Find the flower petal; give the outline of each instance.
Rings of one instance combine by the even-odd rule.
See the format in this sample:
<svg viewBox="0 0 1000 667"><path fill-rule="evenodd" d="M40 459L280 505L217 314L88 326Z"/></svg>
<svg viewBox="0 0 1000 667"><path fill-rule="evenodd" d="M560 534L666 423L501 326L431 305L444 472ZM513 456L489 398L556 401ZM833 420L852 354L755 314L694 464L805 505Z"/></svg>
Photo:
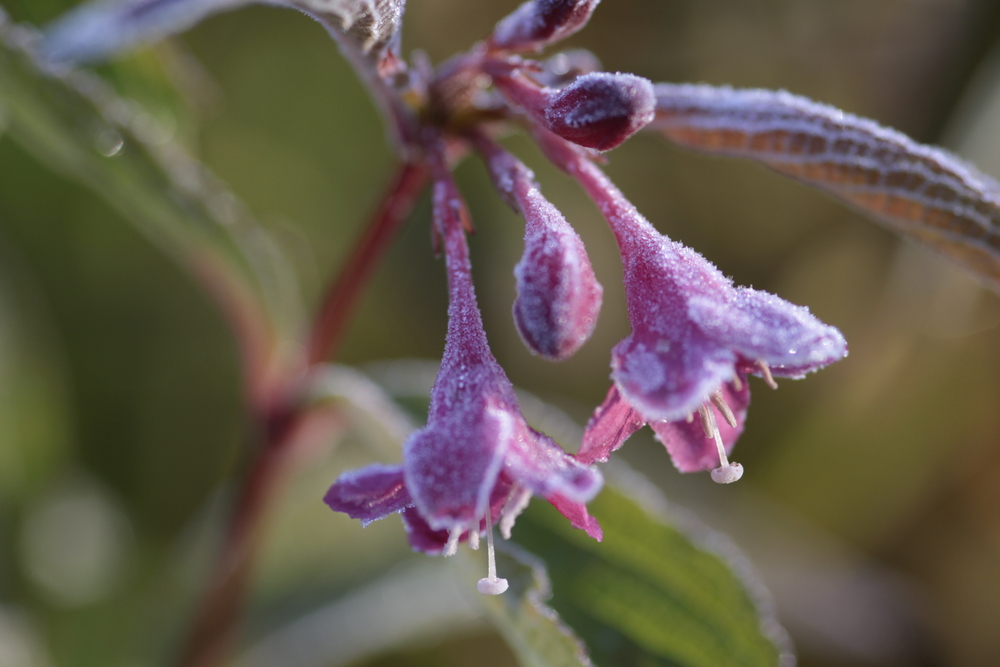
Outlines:
<svg viewBox="0 0 1000 667"><path fill-rule="evenodd" d="M590 516L584 504L571 501L564 496L556 494L546 498L561 514L570 520L572 526L576 528L584 530L589 536L600 542L603 538L603 532L597 520Z"/></svg>
<svg viewBox="0 0 1000 667"><path fill-rule="evenodd" d="M690 298L688 305L689 316L707 334L751 361L761 359L767 362L773 375L798 378L847 356L847 343L839 330L820 321L805 307L792 304L772 294L748 288L736 288L729 303L702 297Z"/></svg>
<svg viewBox="0 0 1000 667"><path fill-rule="evenodd" d="M410 545L416 551L420 551L432 555L439 555L444 549L449 537L449 532L445 530L434 530L422 517L416 507L411 507L402 512L402 517Z"/></svg>
<svg viewBox="0 0 1000 667"><path fill-rule="evenodd" d="M518 436L512 441L505 460L505 472L521 486L543 497L559 494L574 502L587 502L597 495L603 484L603 478L596 468L585 464L568 454L550 438L535 431L522 422L517 429Z"/></svg>
<svg viewBox="0 0 1000 667"><path fill-rule="evenodd" d="M467 526L480 519L486 510L486 502L497 480L505 454L513 437L513 426L505 421L486 417L467 413L456 413L460 417L467 417L447 422L439 421L413 434L404 445L404 464L406 484L422 515L434 529L451 529L457 526Z"/></svg>
<svg viewBox="0 0 1000 667"><path fill-rule="evenodd" d="M667 449L676 468L681 472L695 472L717 468L721 464L716 443L713 437L706 436L700 417L695 413L690 423L687 419L672 421L651 421L650 426ZM716 406L709 404L714 416L724 446L728 455L743 431L749 400L749 386L744 376L739 384L741 389L736 390L731 383L724 384L721 391L723 398L735 417L736 426L730 426Z"/></svg>
<svg viewBox="0 0 1000 667"><path fill-rule="evenodd" d="M611 452L617 450L630 436L644 425L646 420L623 399L616 385L612 385L603 403L595 410L586 427L581 448L575 457L582 462L590 463L607 461Z"/></svg>
<svg viewBox="0 0 1000 667"><path fill-rule="evenodd" d="M372 465L362 469L343 473L330 488L324 497L324 502L334 510L346 513L352 518L358 519L365 525L394 513L401 512L412 506L413 502L405 486L402 466Z"/></svg>

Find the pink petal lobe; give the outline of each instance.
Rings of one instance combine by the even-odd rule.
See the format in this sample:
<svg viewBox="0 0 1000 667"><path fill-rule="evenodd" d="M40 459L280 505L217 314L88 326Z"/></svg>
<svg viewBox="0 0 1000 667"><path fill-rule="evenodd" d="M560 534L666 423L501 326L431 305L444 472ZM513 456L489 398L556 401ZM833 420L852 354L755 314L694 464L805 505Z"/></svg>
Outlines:
<svg viewBox="0 0 1000 667"><path fill-rule="evenodd" d="M346 513L351 517L360 520L365 525L394 513L401 512L414 504L404 484L403 466L372 465L360 470L347 472L341 475L324 496L324 502L334 510Z"/></svg>
<svg viewBox="0 0 1000 667"><path fill-rule="evenodd" d="M616 385L612 385L602 405L597 408L588 422L584 433L582 445L576 457L581 462L590 463L607 461L611 452L617 450L630 436L644 425L646 420L627 403L622 398Z"/></svg>
<svg viewBox="0 0 1000 667"><path fill-rule="evenodd" d="M748 288L736 288L729 302L694 297L689 304L689 315L703 330L747 359L767 361L773 375L797 378L843 358L847 353L847 344L841 333L834 327L824 324L809 312L808 308L792 304L775 295Z"/></svg>
<svg viewBox="0 0 1000 667"><path fill-rule="evenodd" d="M700 417L696 412L690 422L685 419L673 421L651 421L650 426L656 434L658 440L664 444L676 468L681 472L696 472L715 469L721 464L720 459L714 438L706 436ZM710 403L727 455L731 452L736 442L743 431L749 402L749 387L744 375L740 382L740 389L736 390L731 382L722 385L722 396L736 420L736 427L728 424L719 409Z"/></svg>
<svg viewBox="0 0 1000 667"><path fill-rule="evenodd" d="M432 555L440 554L444 549L449 537L448 530L434 530L423 518L415 507L410 507L401 514L410 545L416 551L420 551Z"/></svg>
<svg viewBox="0 0 1000 667"><path fill-rule="evenodd" d="M574 502L559 494L555 494L546 498L561 514L570 520L572 526L583 530L591 537L600 542L603 538L603 532L597 520L588 513L585 504Z"/></svg>
<svg viewBox="0 0 1000 667"><path fill-rule="evenodd" d="M505 464L505 472L520 485L534 493L546 497L558 493L573 502L587 502L597 495L603 484L603 479L596 469L581 462L567 453L550 438L535 431L522 422L517 436L511 444Z"/></svg>

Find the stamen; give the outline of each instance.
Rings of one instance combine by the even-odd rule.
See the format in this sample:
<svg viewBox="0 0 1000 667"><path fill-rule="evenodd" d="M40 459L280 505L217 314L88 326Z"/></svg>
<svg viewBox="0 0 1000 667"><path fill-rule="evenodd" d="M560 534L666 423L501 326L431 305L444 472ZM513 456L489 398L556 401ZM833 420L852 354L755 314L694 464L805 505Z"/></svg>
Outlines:
<svg viewBox="0 0 1000 667"><path fill-rule="evenodd" d="M777 389L778 386L771 373L769 366L766 361L759 359L756 363L762 374L765 383L772 389Z"/></svg>
<svg viewBox="0 0 1000 667"><path fill-rule="evenodd" d="M501 594L507 590L508 584L507 580L496 576L495 554L494 548L493 529L490 508L487 503L486 513L485 517L487 526L486 533L487 537L488 557L488 577L478 580L477 587L478 591L484 595L497 595Z"/></svg>
<svg viewBox="0 0 1000 667"><path fill-rule="evenodd" d="M505 540L509 540L511 536L511 532L516 519L523 511L529 503L532 495L531 491L527 489L521 489L514 492L503 507L499 528L502 536Z"/></svg>
<svg viewBox="0 0 1000 667"><path fill-rule="evenodd" d="M738 425L736 418L724 398L720 389L715 391L711 396L712 403L718 408L728 425L734 428Z"/></svg>
<svg viewBox="0 0 1000 667"><path fill-rule="evenodd" d="M743 383L738 374L733 376L733 378L731 383L735 391L738 392L742 390Z"/></svg>
<svg viewBox="0 0 1000 667"><path fill-rule="evenodd" d="M474 529L470 529L468 537L468 546L473 550L478 550L480 545L480 537L478 527Z"/></svg>
<svg viewBox="0 0 1000 667"><path fill-rule="evenodd" d="M463 530L459 526L451 529L448 540L442 552L442 556L449 557L455 555L457 552L458 543Z"/></svg>
<svg viewBox="0 0 1000 667"><path fill-rule="evenodd" d="M688 414L685 419L687 423L692 423L694 418L694 413L692 412L693 413L688 413Z"/></svg>
<svg viewBox="0 0 1000 667"><path fill-rule="evenodd" d="M721 466L711 471L711 476L714 483L727 484L737 481L742 477L743 471L742 465L738 463L729 463L724 444L713 413L709 407L703 404L699 410L703 420L703 425L707 420L712 432L706 437L712 437L716 444Z"/></svg>
<svg viewBox="0 0 1000 667"><path fill-rule="evenodd" d="M715 418L707 404L702 404L698 409L704 433L707 438L712 438L716 429Z"/></svg>

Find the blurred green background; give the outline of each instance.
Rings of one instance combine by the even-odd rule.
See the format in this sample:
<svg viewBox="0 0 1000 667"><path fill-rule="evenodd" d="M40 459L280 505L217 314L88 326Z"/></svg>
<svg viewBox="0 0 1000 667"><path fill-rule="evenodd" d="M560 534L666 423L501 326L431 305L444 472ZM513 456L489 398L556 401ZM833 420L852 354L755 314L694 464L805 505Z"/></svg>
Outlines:
<svg viewBox="0 0 1000 667"><path fill-rule="evenodd" d="M842 329L850 344L850 357L804 382L785 382L776 393L755 381L753 411L735 456L748 471L740 484L722 489L703 476L682 477L647 433L636 435L622 452L676 500L734 538L758 566L806 666L903 665L995 666L1000 654L1000 529L1000 301L950 266L814 192L753 165L690 154L643 135L610 154L609 174L659 230L700 250L738 283L776 292ZM225 323L191 279L94 194L44 168L13 142L0 137L0 665L155 666L183 632L247 438L236 352ZM921 141L943 144L1000 177L1000 2L967 0L605 0L588 28L567 42L596 52L608 71L629 71L652 79L787 89L896 127ZM253 7L211 18L176 40L103 69L123 93L142 101L240 195L296 262L307 303L313 303L379 198L394 165L376 111L321 27L293 11ZM510 315L523 226L492 191L483 166L470 159L457 170L478 230L471 242L477 288L493 350L513 381L583 422L607 391L609 348L628 333L616 248L596 211L575 185L547 165L523 136L507 143L536 170L545 192L582 234L606 293L602 319L592 340L572 360L556 365L532 357L519 342ZM276 512L258 576L245 642L250 645L269 627L329 600L408 558L404 534L394 520L362 530L318 502L339 468L360 466L373 457L349 438L337 459L304 472ZM437 359L442 351L447 303L442 266L431 253L425 200L398 240L359 309L340 361L354 365L405 357ZM423 48L436 63L484 37L516 1L410 0L403 49ZM459 638L414 648L386 646L368 665L508 665L512 659L482 623L470 621ZM12 19L43 25L73 4L63 0L4 0ZM182 95L164 98L148 81L166 77Z"/></svg>

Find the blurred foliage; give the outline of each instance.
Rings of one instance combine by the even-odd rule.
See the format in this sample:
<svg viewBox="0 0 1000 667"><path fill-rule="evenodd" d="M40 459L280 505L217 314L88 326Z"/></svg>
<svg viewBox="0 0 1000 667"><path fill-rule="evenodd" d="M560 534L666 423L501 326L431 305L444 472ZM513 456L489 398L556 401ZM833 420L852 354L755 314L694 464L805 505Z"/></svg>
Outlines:
<svg viewBox="0 0 1000 667"><path fill-rule="evenodd" d="M659 445L640 433L621 453L677 499L733 535L759 567L806 666L901 665L992 665L1000 651L1000 490L991 474L1000 456L999 303L966 277L808 189L750 165L684 153L651 136L636 138L611 155L609 174L662 231L697 248L739 283L774 291L842 329L852 346L847 361L774 393L754 384L754 407L737 455L748 471L736 488L718 488L703 476L677 476ZM223 319L188 276L93 193L42 164L8 136L0 136L0 655L29 656L16 665L157 665L180 634L198 589L231 481L241 468L246 436L236 349ZM120 93L136 99L239 194L296 268L307 303L312 303L377 200L393 163L375 109L320 27L290 11L255 7L212 18L178 39L99 68ZM606 67L662 80L784 88L896 127L923 141L944 143L998 176L1000 57L992 51L1000 28L1000 4L994 1L816 0L621 0L601 3L591 25L570 42L597 52ZM458 170L478 228L471 252L492 349L513 380L583 421L607 391L608 349L627 333L618 259L600 218L573 183L545 165L526 140L515 136L508 144L529 162L550 197L582 234L606 291L603 318L592 341L566 364L549 365L526 353L511 324L512 268L520 253L521 223L499 202L481 166L471 161ZM374 456L349 434L334 459L305 471L280 513L260 569L247 638L364 585L409 556L398 524L382 522L365 529L326 510L317 500L340 469L362 465ZM442 350L446 310L443 270L430 254L426 205L406 228L363 303L342 355L346 364L406 356L437 358ZM481 38L517 2L412 1L403 42L440 60ZM480 654L503 650L472 621L469 638L386 653L375 664L487 664ZM92 540L88 558L43 564L33 554L55 537L46 528L66 511ZM42 25L73 3L65 0L4 0L12 19ZM51 568L78 579L108 570L116 573L73 597ZM0 89L0 128L5 126L5 91Z"/></svg>

